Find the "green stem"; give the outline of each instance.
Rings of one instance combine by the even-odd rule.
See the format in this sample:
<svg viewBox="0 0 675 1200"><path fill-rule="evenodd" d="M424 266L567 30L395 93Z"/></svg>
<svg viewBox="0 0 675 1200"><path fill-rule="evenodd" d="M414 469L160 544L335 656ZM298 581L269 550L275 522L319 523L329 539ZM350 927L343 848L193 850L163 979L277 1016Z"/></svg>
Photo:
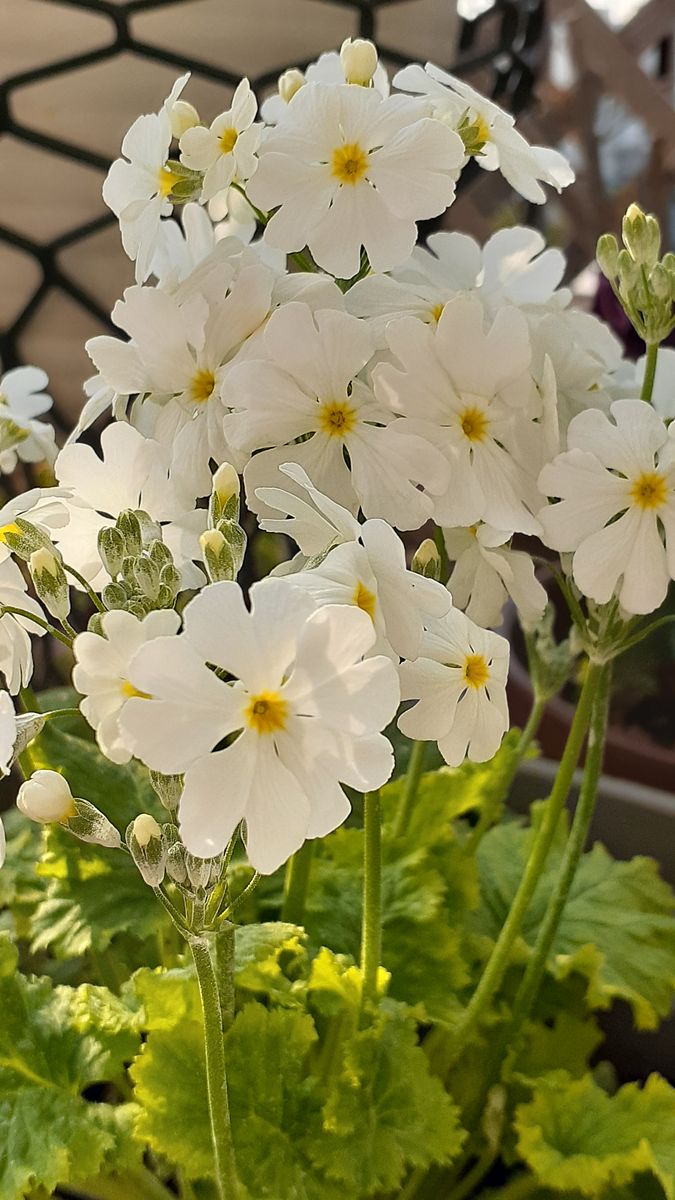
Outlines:
<svg viewBox="0 0 675 1200"><path fill-rule="evenodd" d="M428 745L427 741L416 741L413 745L406 774L403 794L393 827L393 834L396 839L402 837L406 834L415 804L417 793L423 770Z"/></svg>
<svg viewBox="0 0 675 1200"><path fill-rule="evenodd" d="M197 974L204 1020L204 1033L208 1098L216 1180L220 1200L237 1200L240 1194L232 1136L227 1085L223 1022L219 987L213 962L210 942L207 938L193 935L189 943Z"/></svg>
<svg viewBox="0 0 675 1200"><path fill-rule="evenodd" d="M235 1016L235 995L234 972L235 944L235 926L227 920L218 930L215 940L215 953L216 971L223 1028L225 1032L230 1028Z"/></svg>
<svg viewBox="0 0 675 1200"><path fill-rule="evenodd" d="M445 1200L466 1200L479 1185L494 1163L496 1155L495 1147L490 1145L472 1167L447 1194Z"/></svg>
<svg viewBox="0 0 675 1200"><path fill-rule="evenodd" d="M510 1026L509 1041L511 1055L522 1026L529 1016L538 993L549 956L587 840L596 802L598 784L602 767L608 715L611 672L611 662L603 666L593 706L589 730L585 767L577 806L555 886L549 898L533 951L514 1002Z"/></svg>
<svg viewBox="0 0 675 1200"><path fill-rule="evenodd" d="M296 925L302 925L308 891L314 847L314 840L307 840L291 858L288 863L285 874L284 895L281 913L281 920Z"/></svg>
<svg viewBox="0 0 675 1200"><path fill-rule="evenodd" d="M362 994L362 1008L374 1004L377 998L377 979L381 955L381 878L382 872L380 791L364 794L364 871L361 950Z"/></svg>
<svg viewBox="0 0 675 1200"><path fill-rule="evenodd" d="M589 663L572 724L549 799L539 828L535 834L526 867L510 909L477 988L454 1032L456 1046L461 1047L465 1045L499 988L511 958L512 949L544 868L571 785L574 771L580 756L596 692L602 676L602 668L593 663Z"/></svg>
<svg viewBox="0 0 675 1200"><path fill-rule="evenodd" d="M641 394L641 400L650 402L652 397L659 347L658 343L654 344L646 343L646 353L645 372L642 385Z"/></svg>
<svg viewBox="0 0 675 1200"><path fill-rule="evenodd" d="M41 618L27 611L15 606L9 605L2 605L0 608L0 616L9 614L21 616L35 623L64 644L70 647L73 640L52 625Z"/></svg>
<svg viewBox="0 0 675 1200"><path fill-rule="evenodd" d="M246 902L255 891L261 882L262 876L256 872L243 890L234 899L227 907L225 911L224 918L228 921L234 913ZM220 929L220 923L216 926Z"/></svg>
<svg viewBox="0 0 675 1200"><path fill-rule="evenodd" d="M85 577L77 570L68 564L64 562L62 564L64 571L72 575L80 584L94 605L98 612L102 613L107 611L97 595Z"/></svg>

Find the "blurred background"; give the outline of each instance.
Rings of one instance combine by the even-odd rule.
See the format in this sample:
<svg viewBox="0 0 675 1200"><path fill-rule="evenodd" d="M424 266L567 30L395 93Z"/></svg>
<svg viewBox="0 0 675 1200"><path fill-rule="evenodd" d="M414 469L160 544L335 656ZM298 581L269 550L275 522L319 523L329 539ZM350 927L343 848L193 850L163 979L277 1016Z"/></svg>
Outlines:
<svg viewBox="0 0 675 1200"><path fill-rule="evenodd" d="M675 0L3 0L0 69L0 361L4 369L26 361L42 366L50 376L58 424L68 430L81 405L83 380L91 373L83 341L105 328L112 304L132 278L115 222L101 201L101 182L127 128L140 112L157 110L179 72L194 71L187 94L208 120L227 107L236 79L247 73L260 97L275 89L277 76L287 65L304 65L351 34L375 37L387 67L419 58L454 69L519 116L521 127L530 141L561 146L579 172L577 185L541 209L514 196L499 175L466 171L463 190L446 220L483 240L498 226L520 221L546 226L547 237L564 248L580 302L592 306L596 283L590 264L598 233L617 226L628 201L637 199L672 229L675 158L674 64Z"/></svg>

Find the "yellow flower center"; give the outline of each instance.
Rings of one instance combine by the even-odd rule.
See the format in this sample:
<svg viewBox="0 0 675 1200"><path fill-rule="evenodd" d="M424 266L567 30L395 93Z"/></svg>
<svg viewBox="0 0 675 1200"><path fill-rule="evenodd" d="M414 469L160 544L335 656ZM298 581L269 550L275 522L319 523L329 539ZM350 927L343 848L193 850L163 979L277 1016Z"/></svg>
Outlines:
<svg viewBox="0 0 675 1200"><path fill-rule="evenodd" d="M152 695L138 689L128 680L123 680L121 689L123 694L126 698L131 698L152 699Z"/></svg>
<svg viewBox="0 0 675 1200"><path fill-rule="evenodd" d="M437 324L441 317L445 307L445 303L439 303L432 308L430 313L432 322L435 324Z"/></svg>
<svg viewBox="0 0 675 1200"><path fill-rule="evenodd" d="M465 658L463 673L465 682L471 687L477 690L484 686L490 678L490 673L488 665L483 655L479 654L471 654Z"/></svg>
<svg viewBox="0 0 675 1200"><path fill-rule="evenodd" d="M352 598L352 603L363 611L374 621L377 600L374 593L369 589L359 580L356 585Z"/></svg>
<svg viewBox="0 0 675 1200"><path fill-rule="evenodd" d="M476 140L486 144L490 139L490 130L488 125L484 118L480 114L476 114L473 124L476 131Z"/></svg>
<svg viewBox="0 0 675 1200"><path fill-rule="evenodd" d="M332 158L332 175L342 184L349 184L354 185L360 182L366 174L368 167L368 155L358 143L350 143L341 146L334 150Z"/></svg>
<svg viewBox="0 0 675 1200"><path fill-rule="evenodd" d="M22 537L22 531L16 523L8 523L0 528L0 542L6 543L7 539L6 535L8 534Z"/></svg>
<svg viewBox="0 0 675 1200"><path fill-rule="evenodd" d="M469 441L481 441L485 438L487 431L489 422L482 410L476 407L467 407L460 415L460 425L463 433Z"/></svg>
<svg viewBox="0 0 675 1200"><path fill-rule="evenodd" d="M661 508L668 500L668 486L666 478L657 472L645 472L633 482L630 491L630 497L633 504L643 509L649 510Z"/></svg>
<svg viewBox="0 0 675 1200"><path fill-rule="evenodd" d="M278 693L265 691L251 697L245 711L245 719L248 726L259 734L271 734L284 729L286 725L288 714L288 704Z"/></svg>
<svg viewBox="0 0 675 1200"><path fill-rule="evenodd" d="M325 402L321 407L319 415L319 422L321 430L330 436L337 437L343 437L353 429L356 423L356 410L346 401L338 402Z"/></svg>
<svg viewBox="0 0 675 1200"><path fill-rule="evenodd" d="M190 389L191 397L196 404L202 404L207 402L210 398L213 392L215 385L215 378L213 373L205 369L197 371L191 382Z"/></svg>
<svg viewBox="0 0 675 1200"><path fill-rule="evenodd" d="M158 192L163 197L169 197L178 178L164 165L158 172Z"/></svg>
<svg viewBox="0 0 675 1200"><path fill-rule="evenodd" d="M231 153L238 139L238 132L233 128L225 128L222 132L219 138L219 142L220 148L223 154Z"/></svg>

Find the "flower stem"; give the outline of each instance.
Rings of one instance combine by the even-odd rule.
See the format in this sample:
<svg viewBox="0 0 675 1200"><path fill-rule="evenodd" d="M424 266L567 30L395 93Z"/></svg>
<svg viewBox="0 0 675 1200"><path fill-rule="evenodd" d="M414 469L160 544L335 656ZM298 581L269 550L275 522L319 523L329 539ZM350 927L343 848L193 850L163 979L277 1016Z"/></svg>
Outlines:
<svg viewBox="0 0 675 1200"><path fill-rule="evenodd" d="M406 834L414 806L420 781L422 776L428 743L424 741L416 741L413 745L405 778L403 794L394 824L393 833L395 838L400 838Z"/></svg>
<svg viewBox="0 0 675 1200"><path fill-rule="evenodd" d="M84 576L80 572L70 565L64 562L62 564L64 571L72 575L78 581L99 613L103 613L107 611L98 596Z"/></svg>
<svg viewBox="0 0 675 1200"><path fill-rule="evenodd" d="M220 992L212 955L210 939L204 936L193 935L188 939L197 975L203 1012L207 1086L216 1179L220 1200L238 1200L240 1193L232 1136L227 1085L223 1022ZM221 950L218 970L223 971L226 967ZM233 958L233 942L229 957Z"/></svg>
<svg viewBox="0 0 675 1200"><path fill-rule="evenodd" d="M215 938L215 961L222 1023L224 1032L229 1029L234 1019L235 1011L234 959L235 951L235 927L230 921L226 921L219 928Z"/></svg>
<svg viewBox="0 0 675 1200"><path fill-rule="evenodd" d="M377 995L377 980L381 954L381 886L382 864L381 841L381 814L379 790L364 794L364 872L361 951L362 995L362 1008L375 1003Z"/></svg>
<svg viewBox="0 0 675 1200"><path fill-rule="evenodd" d="M520 931L523 919L532 899L546 862L572 781L574 771L581 753L596 693L602 677L603 668L593 663L589 663L572 724L549 799L539 828L535 834L526 867L510 909L477 988L454 1032L456 1045L462 1047L476 1027L500 986L509 963L513 946Z"/></svg>
<svg viewBox="0 0 675 1200"><path fill-rule="evenodd" d="M58 640L69 647L72 645L72 638L68 636L43 619L27 611L15 606L9 605L2 605L0 608L0 617L6 614L10 614L22 617L31 621L39 626Z"/></svg>
<svg viewBox="0 0 675 1200"><path fill-rule="evenodd" d="M286 868L284 888L284 895L281 913L281 920L296 925L302 925L308 891L314 847L314 840L307 840L291 858Z"/></svg>
<svg viewBox="0 0 675 1200"><path fill-rule="evenodd" d="M642 385L641 394L641 400L650 402L652 397L659 347L658 343L646 343L646 353L645 372Z"/></svg>

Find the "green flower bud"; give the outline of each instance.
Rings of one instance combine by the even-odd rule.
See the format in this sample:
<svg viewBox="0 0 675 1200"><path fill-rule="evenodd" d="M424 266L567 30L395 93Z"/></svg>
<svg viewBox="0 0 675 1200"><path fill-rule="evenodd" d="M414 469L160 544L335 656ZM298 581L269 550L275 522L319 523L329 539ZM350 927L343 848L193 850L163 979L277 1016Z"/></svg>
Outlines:
<svg viewBox="0 0 675 1200"><path fill-rule="evenodd" d="M74 812L63 821L64 827L81 841L116 849L121 847L121 838L118 831L105 815L89 802L80 798L73 798Z"/></svg>
<svg viewBox="0 0 675 1200"><path fill-rule="evenodd" d="M162 531L161 526L150 517L148 513L143 510L135 510L135 515L138 519L141 530L142 541L144 548L148 546L154 541L162 539Z"/></svg>
<svg viewBox="0 0 675 1200"><path fill-rule="evenodd" d="M142 596L152 601L156 599L159 591L160 583L160 569L150 558L147 554L142 554L136 561L134 568L134 577Z"/></svg>
<svg viewBox="0 0 675 1200"><path fill-rule="evenodd" d="M241 568L246 551L247 539L245 532L241 526L235 521L223 518L216 525L217 531L222 534L227 543L233 559L234 564L235 578Z"/></svg>
<svg viewBox="0 0 675 1200"><path fill-rule="evenodd" d="M637 265L653 266L658 259L660 249L661 237L659 223L655 216L645 214L637 204L631 204L623 218L622 227L623 241Z"/></svg>
<svg viewBox="0 0 675 1200"><path fill-rule="evenodd" d="M183 775L167 775L151 770L150 775L151 784L162 804L168 811L173 813L177 810L183 789Z"/></svg>
<svg viewBox="0 0 675 1200"><path fill-rule="evenodd" d="M160 570L160 583L161 587L166 588L170 591L173 599L178 594L182 586L182 580L181 573L177 567L172 562L167 564Z"/></svg>
<svg viewBox="0 0 675 1200"><path fill-rule="evenodd" d="M411 565L412 571L422 576L436 580L440 580L441 570L441 559L433 539L427 538L419 546L413 557Z"/></svg>
<svg viewBox="0 0 675 1200"><path fill-rule="evenodd" d="M146 551L151 559L160 569L166 565L173 564L173 556L170 550L161 539L154 539L146 546Z"/></svg>
<svg viewBox="0 0 675 1200"><path fill-rule="evenodd" d="M203 859L186 852L185 858L185 862L188 878L192 887L197 890L204 890L209 886L211 875L213 859Z"/></svg>
<svg viewBox="0 0 675 1200"><path fill-rule="evenodd" d="M165 875L167 848L162 829L154 818L149 814L140 814L128 827L126 833L126 843L136 866L148 886L158 887Z"/></svg>
<svg viewBox="0 0 675 1200"><path fill-rule="evenodd" d="M62 564L51 549L43 546L31 553L29 567L34 586L38 596L52 615L59 620L64 620L70 611L70 596L68 582Z"/></svg>
<svg viewBox="0 0 675 1200"><path fill-rule="evenodd" d="M164 835L167 846L167 853L166 872L175 883L182 886L187 882L188 876L186 862L186 850L181 840L178 828L172 824L165 824L164 829Z"/></svg>
<svg viewBox="0 0 675 1200"><path fill-rule="evenodd" d="M116 527L123 539L126 555L132 558L136 557L141 553L143 542L141 524L137 514L131 510L124 510L117 518Z"/></svg>
<svg viewBox="0 0 675 1200"><path fill-rule="evenodd" d="M98 553L105 570L113 579L120 573L125 552L125 541L119 530L115 526L101 528L98 535Z"/></svg>
<svg viewBox="0 0 675 1200"><path fill-rule="evenodd" d="M598 240L596 250L596 258L601 271L606 278L611 280L617 277L618 271L619 245L616 238L612 233L608 233L601 236Z"/></svg>
<svg viewBox="0 0 675 1200"><path fill-rule="evenodd" d="M652 269L649 281L651 290L654 296L660 301L670 302L672 294L672 287L673 281L670 274L661 264L657 263Z"/></svg>
<svg viewBox="0 0 675 1200"><path fill-rule="evenodd" d="M213 477L211 497L209 503L209 526L216 526L219 520L225 518L236 521L239 516L240 484L239 476L233 467L228 463L223 463L218 468Z"/></svg>
<svg viewBox="0 0 675 1200"><path fill-rule="evenodd" d="M121 583L115 582L105 586L101 594L102 601L106 609L111 610L118 610L125 609L129 598L126 590Z"/></svg>
<svg viewBox="0 0 675 1200"><path fill-rule="evenodd" d="M236 576L233 556L226 539L220 530L210 529L201 534L199 541L208 576L211 582L216 582L226 580L233 580Z"/></svg>
<svg viewBox="0 0 675 1200"><path fill-rule="evenodd" d="M103 614L97 611L91 615L87 624L87 630L99 636L105 636L105 633L102 618Z"/></svg>
<svg viewBox="0 0 675 1200"><path fill-rule="evenodd" d="M151 600L144 597L137 596L127 602L126 607L127 611L131 613L141 620L153 610L154 606Z"/></svg>
<svg viewBox="0 0 675 1200"><path fill-rule="evenodd" d="M32 553L43 547L53 552L54 548L50 538L38 527L18 515L13 521L8 523L0 528L0 541L8 546L9 550L25 561L29 560Z"/></svg>

